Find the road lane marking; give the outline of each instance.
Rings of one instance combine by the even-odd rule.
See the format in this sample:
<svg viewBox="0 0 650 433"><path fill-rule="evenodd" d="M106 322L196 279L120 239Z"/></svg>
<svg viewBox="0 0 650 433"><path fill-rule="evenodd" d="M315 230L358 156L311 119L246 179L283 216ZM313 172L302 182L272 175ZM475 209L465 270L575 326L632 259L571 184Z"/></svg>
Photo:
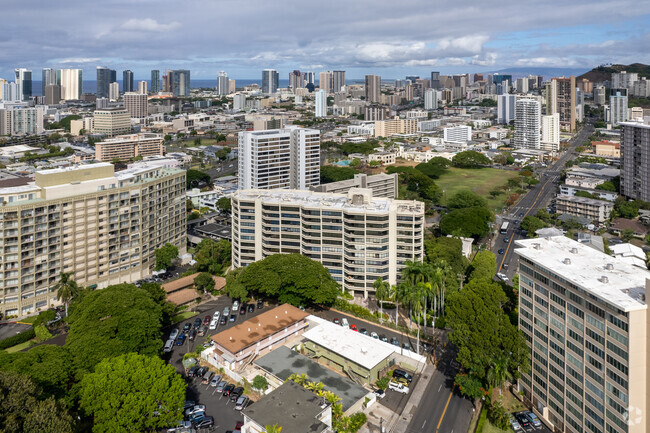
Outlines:
<svg viewBox="0 0 650 433"><path fill-rule="evenodd" d="M421 428L424 429L425 425L427 421L426 419L425 419Z"/></svg>
<svg viewBox="0 0 650 433"><path fill-rule="evenodd" d="M440 418L439 422L436 428L436 433L439 431L440 427L445 415L447 409L451 399L453 395L454 387L455 389L455 383L452 387L452 389L449 396L442 414Z"/></svg>
<svg viewBox="0 0 650 433"><path fill-rule="evenodd" d="M442 383L439 388L438 392L440 392L442 387Z"/></svg>

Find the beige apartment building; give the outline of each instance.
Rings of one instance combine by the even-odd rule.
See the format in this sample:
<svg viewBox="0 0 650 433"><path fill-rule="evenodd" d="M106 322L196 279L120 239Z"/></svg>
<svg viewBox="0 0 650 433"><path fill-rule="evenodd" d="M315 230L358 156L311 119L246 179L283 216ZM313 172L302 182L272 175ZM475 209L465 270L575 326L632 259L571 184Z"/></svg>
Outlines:
<svg viewBox="0 0 650 433"><path fill-rule="evenodd" d="M322 263L344 290L361 294L365 297L374 292L373 283L379 278L395 285L407 260L418 261L423 260L424 220L424 204L420 202L373 197L370 189L351 188L346 194L322 193L300 190L238 190L232 197L232 263L234 268L242 267L276 253L295 253L304 255Z"/></svg>
<svg viewBox="0 0 650 433"><path fill-rule="evenodd" d="M50 290L58 281L61 272L72 272L75 280L81 286L105 287L111 284L135 281L150 274L155 262L154 250L168 242L177 246L182 254L186 246L185 171L176 169L152 167L145 164L116 173L110 163L95 163L60 169L36 171L34 181L25 180L22 184L0 185L0 251L0 311L6 316L24 316L55 303L56 293Z"/></svg>
<svg viewBox="0 0 650 433"><path fill-rule="evenodd" d="M146 92L135 93L137 92L128 92L124 93L123 97L124 107L129 113L131 118L138 118L142 119L148 116L148 96ZM144 82L145 86L146 88L146 82Z"/></svg>
<svg viewBox="0 0 650 433"><path fill-rule="evenodd" d="M140 133L138 134L123 135L104 140L95 144L95 160L103 162L109 162L116 159L124 161L139 156L147 156L164 155L163 134L147 133Z"/></svg>
<svg viewBox="0 0 650 433"><path fill-rule="evenodd" d="M556 198L556 210L558 214L565 214L587 218L598 223L605 223L609 218L615 204L610 201L593 199L584 197L559 194Z"/></svg>
<svg viewBox="0 0 650 433"><path fill-rule="evenodd" d="M418 119L403 119L395 118L389 120L375 121L375 131L374 133L375 137L388 137L397 134L415 134L418 130Z"/></svg>
<svg viewBox="0 0 650 433"><path fill-rule="evenodd" d="M129 111L124 108L106 108L94 110L94 115L93 132L96 134L102 134L109 137L123 134L127 134L131 132L131 124Z"/></svg>
<svg viewBox="0 0 650 433"><path fill-rule="evenodd" d="M530 371L522 376L518 383L519 390L523 391L525 399L554 427L553 431L572 433L592 432L615 433L645 433L650 432L648 372L648 333L649 325L646 293L650 272L617 259L563 236L517 240L515 252L519 257L519 327L526 339L530 352Z"/></svg>
<svg viewBox="0 0 650 433"><path fill-rule="evenodd" d="M606 140L602 141L592 142L592 146L594 146L594 153L598 156L620 158L620 143L612 142Z"/></svg>
<svg viewBox="0 0 650 433"><path fill-rule="evenodd" d="M398 194L398 173L388 174L382 173L368 176L362 173L354 174L354 178L346 180L313 186L311 187L311 191L318 192L342 194L347 194L350 189L355 188L366 188L371 190L373 197L397 198Z"/></svg>

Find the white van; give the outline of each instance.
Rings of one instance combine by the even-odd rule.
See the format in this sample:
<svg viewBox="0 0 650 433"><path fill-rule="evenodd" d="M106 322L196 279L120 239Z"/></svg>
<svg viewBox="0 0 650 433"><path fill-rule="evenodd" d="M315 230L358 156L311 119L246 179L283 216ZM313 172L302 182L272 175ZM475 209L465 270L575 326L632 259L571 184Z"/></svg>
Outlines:
<svg viewBox="0 0 650 433"><path fill-rule="evenodd" d="M171 352L173 348L174 344L174 340L172 339L168 339L170 340L167 340L164 346L164 352L167 353Z"/></svg>
<svg viewBox="0 0 650 433"><path fill-rule="evenodd" d="M341 326L345 328L349 329L349 323L347 319L348 318L342 318L341 322Z"/></svg>

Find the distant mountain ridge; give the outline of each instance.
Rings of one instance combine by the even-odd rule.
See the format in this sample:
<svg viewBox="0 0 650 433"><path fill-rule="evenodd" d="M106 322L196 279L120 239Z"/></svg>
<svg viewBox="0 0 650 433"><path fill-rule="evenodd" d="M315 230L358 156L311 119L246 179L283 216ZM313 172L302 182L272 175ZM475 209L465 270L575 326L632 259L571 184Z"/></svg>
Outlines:
<svg viewBox="0 0 650 433"><path fill-rule="evenodd" d="M638 73L639 77L643 77L650 78L650 66L639 63L634 63L630 65L622 65L618 64L610 65L601 65L577 77L579 79L586 78L594 83L611 80L611 74L618 72L625 71L629 73Z"/></svg>
<svg viewBox="0 0 650 433"><path fill-rule="evenodd" d="M585 73L585 68L568 68L546 67L517 67L505 68L500 70L494 71L483 72L484 75L489 73L492 74L496 73L501 74L509 74L513 76L513 79L525 77L532 75L539 75L543 76L545 80L555 77L577 75Z"/></svg>

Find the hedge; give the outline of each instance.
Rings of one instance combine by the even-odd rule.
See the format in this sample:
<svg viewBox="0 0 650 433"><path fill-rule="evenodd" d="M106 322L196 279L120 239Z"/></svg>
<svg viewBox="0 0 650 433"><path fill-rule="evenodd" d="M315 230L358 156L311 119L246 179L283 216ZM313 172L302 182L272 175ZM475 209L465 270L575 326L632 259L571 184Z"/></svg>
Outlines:
<svg viewBox="0 0 650 433"><path fill-rule="evenodd" d="M36 336L34 329L30 327L30 329L26 331L5 339L0 340L0 349L5 349L25 342L32 339Z"/></svg>
<svg viewBox="0 0 650 433"><path fill-rule="evenodd" d="M42 342L47 340L53 337L53 336L44 325L40 324L33 328L38 342Z"/></svg>

